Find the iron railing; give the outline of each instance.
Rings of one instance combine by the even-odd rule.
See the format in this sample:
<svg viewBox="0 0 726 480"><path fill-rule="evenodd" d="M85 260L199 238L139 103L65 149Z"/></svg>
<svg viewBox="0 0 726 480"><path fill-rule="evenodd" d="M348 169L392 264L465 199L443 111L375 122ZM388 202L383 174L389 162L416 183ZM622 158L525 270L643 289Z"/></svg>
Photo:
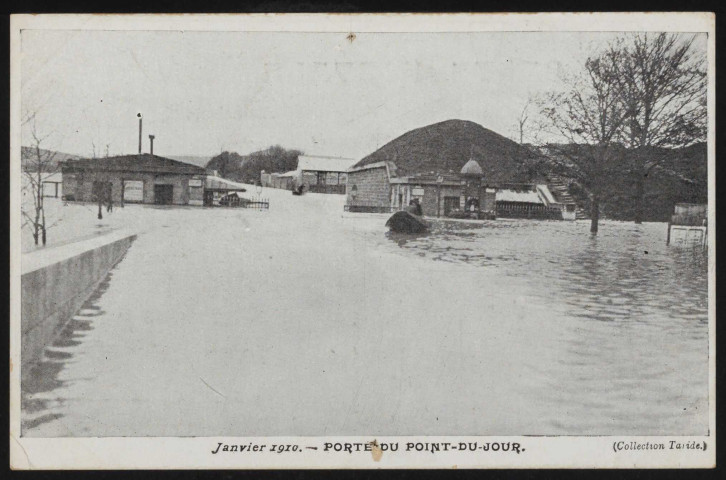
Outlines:
<svg viewBox="0 0 726 480"><path fill-rule="evenodd" d="M563 219L562 212L559 208L542 205L534 205L510 203L501 202L497 202L496 209L496 214L498 218L522 218L545 219L554 219L561 220Z"/></svg>
<svg viewBox="0 0 726 480"><path fill-rule="evenodd" d="M353 205L346 204L344 207L344 211L348 212L357 213L392 213L401 210L401 208L397 207L374 205Z"/></svg>
<svg viewBox="0 0 726 480"><path fill-rule="evenodd" d="M233 196L232 198L220 200L220 206L226 207L243 208L259 210L269 210L269 199L255 198L257 199L251 199L240 197Z"/></svg>

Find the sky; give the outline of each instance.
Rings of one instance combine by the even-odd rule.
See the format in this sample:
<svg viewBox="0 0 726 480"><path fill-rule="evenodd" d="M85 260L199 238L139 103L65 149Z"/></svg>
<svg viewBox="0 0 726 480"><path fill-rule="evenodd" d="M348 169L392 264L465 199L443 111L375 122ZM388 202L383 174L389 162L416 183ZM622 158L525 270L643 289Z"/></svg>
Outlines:
<svg viewBox="0 0 726 480"><path fill-rule="evenodd" d="M552 33L530 32L468 33L358 33L351 42L347 33L23 30L21 36L21 107L25 113L35 112L35 130L45 138L43 147L77 155L104 154L107 145L110 155L135 153L138 149L138 113L143 114L143 151L149 152L148 134L155 134L154 153L160 155L215 155L224 150L245 154L277 144L302 150L307 154L361 158L398 136L414 128L449 119L471 120L503 135L516 138L515 124L530 95L561 87L561 74L579 69L587 57L602 48L616 35L611 33ZM30 145L29 123L22 129L23 145Z"/></svg>

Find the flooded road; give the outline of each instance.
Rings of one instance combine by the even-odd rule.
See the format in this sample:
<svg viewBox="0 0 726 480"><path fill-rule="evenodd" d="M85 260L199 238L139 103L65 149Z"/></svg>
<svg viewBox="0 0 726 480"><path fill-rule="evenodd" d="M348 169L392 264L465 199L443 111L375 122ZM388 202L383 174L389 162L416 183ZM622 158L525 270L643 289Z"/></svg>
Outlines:
<svg viewBox="0 0 726 480"><path fill-rule="evenodd" d="M634 224L604 221L599 236L591 237L588 223L511 220L472 223L435 221L432 233L418 237L394 236L385 231L385 215L342 213L342 199L310 194L291 202L287 196L272 199L270 212L224 209L127 207L126 217L136 219L139 237L96 294L84 305L23 390L23 436L219 436L312 435L705 434L708 427L708 362L707 261L704 251L669 248L665 244L665 224Z"/></svg>
<svg viewBox="0 0 726 480"><path fill-rule="evenodd" d="M604 432L706 432L708 337L707 253L702 248L680 249L665 246L666 225L650 223L642 225L605 221L598 236L588 235L589 222L565 223L497 220L483 225L437 222L432 235L413 239L396 239L406 254L422 256L435 261L472 265L490 270L502 283L525 288L540 307L538 332L529 331L523 342L542 342L556 358L546 362L537 357L531 358L522 374L529 380L520 387L522 396L539 396L538 412L556 432L598 434Z"/></svg>

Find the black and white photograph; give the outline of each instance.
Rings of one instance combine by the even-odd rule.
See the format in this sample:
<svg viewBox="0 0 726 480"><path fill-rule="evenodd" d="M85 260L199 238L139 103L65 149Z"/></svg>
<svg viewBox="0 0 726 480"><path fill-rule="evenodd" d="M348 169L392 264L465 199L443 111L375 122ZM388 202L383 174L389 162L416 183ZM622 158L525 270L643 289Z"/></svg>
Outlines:
<svg viewBox="0 0 726 480"><path fill-rule="evenodd" d="M712 467L715 463L714 15L706 13L652 14L430 15L15 15L11 20L11 458L13 468L231 468L548 467Z"/></svg>

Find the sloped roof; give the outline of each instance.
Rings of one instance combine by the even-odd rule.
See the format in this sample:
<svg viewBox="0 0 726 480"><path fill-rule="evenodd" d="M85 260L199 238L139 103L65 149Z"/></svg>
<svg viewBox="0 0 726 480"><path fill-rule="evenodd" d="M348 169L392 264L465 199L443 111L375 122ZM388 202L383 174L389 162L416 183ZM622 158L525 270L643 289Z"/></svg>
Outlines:
<svg viewBox="0 0 726 480"><path fill-rule="evenodd" d="M208 175L205 180L205 187L208 189L222 189L233 190L237 189L242 190L246 190L247 185L241 183L235 182L225 179L221 177Z"/></svg>
<svg viewBox="0 0 726 480"><path fill-rule="evenodd" d="M133 155L128 155L99 158L71 160L67 160L61 163L63 169L78 169L99 171L117 171L163 173L190 174L202 175L206 174L206 170L198 166L167 158L149 154Z"/></svg>
<svg viewBox="0 0 726 480"><path fill-rule="evenodd" d="M539 193L543 197L544 202L550 204L555 203L559 203L552 193L549 189L548 185L544 184L537 184L536 187Z"/></svg>
<svg viewBox="0 0 726 480"><path fill-rule="evenodd" d="M316 156L300 155L298 158L298 166L297 170L320 171L337 172L345 172L357 161L354 159L338 157Z"/></svg>
<svg viewBox="0 0 726 480"><path fill-rule="evenodd" d="M495 198L498 201L518 202L525 203L536 203L540 204L544 203L540 198L537 192L529 190L525 191L521 191L510 189L498 189Z"/></svg>

